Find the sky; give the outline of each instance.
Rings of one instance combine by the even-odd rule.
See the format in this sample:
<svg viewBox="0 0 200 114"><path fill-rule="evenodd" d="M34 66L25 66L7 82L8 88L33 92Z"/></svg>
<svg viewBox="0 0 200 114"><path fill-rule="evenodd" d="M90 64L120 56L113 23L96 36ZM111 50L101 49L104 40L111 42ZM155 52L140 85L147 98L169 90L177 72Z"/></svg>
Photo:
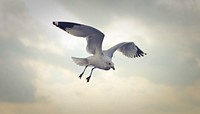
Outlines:
<svg viewBox="0 0 200 114"><path fill-rule="evenodd" d="M196 114L200 113L200 52L199 48L200 42L200 4L199 0L42 0L0 0L0 93L0 113L3 114L123 114ZM67 21L80 23L92 26L102 31L105 35L103 43L103 49L107 49L115 44L126 41L132 41L145 52L148 54L144 57L131 59L126 57L119 52L115 53L113 59L116 70L114 71L94 70L91 80L87 84L85 78L90 74L90 69L87 69L81 80L78 77L84 68L76 65L70 57L83 57L92 56L85 51L86 43L85 39L72 36L63 31L52 24L53 21Z"/></svg>

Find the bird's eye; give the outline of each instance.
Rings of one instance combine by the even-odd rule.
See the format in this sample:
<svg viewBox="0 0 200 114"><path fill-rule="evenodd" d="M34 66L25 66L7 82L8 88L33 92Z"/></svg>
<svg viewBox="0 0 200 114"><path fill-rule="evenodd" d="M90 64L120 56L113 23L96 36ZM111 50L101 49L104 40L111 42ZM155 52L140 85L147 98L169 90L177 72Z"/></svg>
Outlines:
<svg viewBox="0 0 200 114"><path fill-rule="evenodd" d="M111 63L109 63L107 64L111 65Z"/></svg>

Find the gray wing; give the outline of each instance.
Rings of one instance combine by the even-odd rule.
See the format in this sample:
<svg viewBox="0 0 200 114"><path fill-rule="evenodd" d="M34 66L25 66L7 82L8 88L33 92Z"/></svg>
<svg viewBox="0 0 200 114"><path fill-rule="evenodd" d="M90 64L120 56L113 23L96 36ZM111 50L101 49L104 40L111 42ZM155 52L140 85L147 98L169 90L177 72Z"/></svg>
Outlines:
<svg viewBox="0 0 200 114"><path fill-rule="evenodd" d="M117 50L121 52L126 56L130 58L140 57L146 55L146 53L145 53L132 42L123 42L121 43L120 43L114 46L107 50L103 51L103 53L110 57L111 58L112 58L115 51Z"/></svg>
<svg viewBox="0 0 200 114"><path fill-rule="evenodd" d="M86 50L89 52L87 53L96 54L102 54L102 43L104 38L104 34L100 31L92 27L85 25L69 22L53 22L54 25L62 29L72 35L79 37L85 37L87 41L87 45Z"/></svg>

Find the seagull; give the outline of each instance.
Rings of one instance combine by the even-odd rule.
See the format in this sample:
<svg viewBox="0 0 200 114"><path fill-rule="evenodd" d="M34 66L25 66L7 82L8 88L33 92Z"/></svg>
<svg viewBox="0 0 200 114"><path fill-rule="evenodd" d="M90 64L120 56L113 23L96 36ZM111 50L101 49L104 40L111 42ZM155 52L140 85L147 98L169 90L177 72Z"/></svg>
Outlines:
<svg viewBox="0 0 200 114"><path fill-rule="evenodd" d="M94 69L99 68L97 69L108 70L112 69L115 70L114 64L112 61L112 59L114 52L118 50L120 52L127 57L132 58L141 57L145 55L147 55L137 46L136 46L134 42L122 42L117 44L110 48L106 50L102 50L102 44L104 37L104 33L103 33L99 30L90 26L85 25L72 22L53 21L53 25L57 26L58 27L68 33L75 36L80 37L86 38L87 44L86 49L89 54L91 54L93 55L86 58L82 58L72 57L73 61L78 65L83 66L85 66L84 70L82 72L79 76L80 80L81 79L85 71L88 66L92 67L91 72L90 70L90 75L86 78L87 82L89 82Z"/></svg>

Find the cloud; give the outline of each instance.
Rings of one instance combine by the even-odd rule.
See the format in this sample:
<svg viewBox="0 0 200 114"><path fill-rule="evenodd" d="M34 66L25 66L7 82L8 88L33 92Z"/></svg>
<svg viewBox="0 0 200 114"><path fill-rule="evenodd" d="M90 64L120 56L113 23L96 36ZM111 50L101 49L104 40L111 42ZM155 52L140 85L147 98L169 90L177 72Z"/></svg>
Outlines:
<svg viewBox="0 0 200 114"><path fill-rule="evenodd" d="M26 54L31 54L20 44L19 40L18 42L15 38L11 39L13 38L9 39L1 39L1 45L0 54L1 52L0 69L1 76L0 83L0 101L11 102L27 102L34 101L35 99L35 87L33 86L35 73L34 69L33 69L25 63L28 58Z"/></svg>
<svg viewBox="0 0 200 114"><path fill-rule="evenodd" d="M194 85L196 87L190 86L185 87L175 86L171 86L163 84L157 84L143 77L127 77L123 77L123 78L112 75L108 75L107 78L101 78L93 77L94 80L89 84L81 82L77 83L75 81L70 83L57 83L53 86L50 87L46 86L42 86L44 87L42 92L44 96L48 97L54 104L62 109L66 113L77 113L82 112L83 114L90 113L103 113L107 114L112 113L125 113L129 114L134 113L148 113L152 114L157 113L171 114L180 113L187 114L188 112L195 113L199 111L198 106L199 101L197 95L198 97L199 92L197 92L198 88ZM194 95L197 97L190 97L190 95ZM194 104L195 100L197 102ZM190 110L192 107L192 111Z"/></svg>
<svg viewBox="0 0 200 114"><path fill-rule="evenodd" d="M60 67L66 67L66 64L59 58L63 58L65 61L62 51L64 47L57 45L58 42L47 35L45 35L45 29L43 29L41 25L34 20L29 13L27 8L23 1L14 1L10 0L1 2L1 13L0 11L1 16L0 21L2 24L0 34L1 32L0 39L0 51L1 55L0 64L0 73L1 77L0 84L0 101L7 102L33 102L37 100L36 90L37 91L35 82L38 76L38 72L36 72L36 68L30 65L29 62L31 60L39 61L43 63L49 64L53 64Z"/></svg>
<svg viewBox="0 0 200 114"><path fill-rule="evenodd" d="M57 113L61 114L68 113L110 113L125 113L130 114L134 113L141 114L147 113L158 114L182 114L195 113L199 112L199 73L200 65L199 38L199 26L197 9L193 9L189 6L185 8L181 5L177 6L166 1L160 2L156 0L152 1L135 0L127 2L117 1L72 1L34 1L9 1L3 1L0 5L0 42L0 111L10 114L22 113ZM117 71L109 71L95 70L90 83L86 83L84 78L89 74L90 70L87 70L82 80L78 80L78 75L84 68L75 65L71 59L71 55L80 57L86 55L88 55L85 50L86 43L84 39L75 38L56 28L51 24L54 19L70 20L84 23L98 28L106 34L104 45L105 49L121 41L133 41L146 52L149 54L146 57L137 59L128 59L118 52L115 53L113 60L116 66ZM187 0L187 4L194 4L189 2Z"/></svg>
<svg viewBox="0 0 200 114"><path fill-rule="evenodd" d="M28 16L24 5L23 2L5 1L4 0L1 4L1 16L0 21L3 25L1 27L1 37L0 42L1 46L0 51L1 55L0 66L1 68L0 73L1 77L0 82L0 101L7 102L31 102L35 100L36 99L35 94L35 89L36 89L33 84L34 82L34 78L35 74L34 69L33 69L25 63L27 59L29 59L31 55L29 54L31 54L19 41L20 37L24 37L24 34L27 34L27 28L26 24L31 24L31 23L27 21ZM14 3L9 3L12 2Z"/></svg>
<svg viewBox="0 0 200 114"><path fill-rule="evenodd" d="M175 0L177 1L171 0L157 0L157 3L161 5L170 9L170 10L174 10L178 11L185 10L183 11L190 10L194 11L196 10L200 10L199 8L200 4L200 2L197 0L187 1L189 0Z"/></svg>
<svg viewBox="0 0 200 114"><path fill-rule="evenodd" d="M44 67L42 70L38 70L36 66L29 61L33 61L36 63L43 64L47 66L49 65L56 69L59 68L69 68L73 62L68 60L69 58L71 61L71 57L66 58L66 54L63 50L67 51L65 44L66 43L62 44L62 39L56 40L57 34L48 33L51 29L43 25L36 20L38 18L33 18L30 13L24 1L15 1L10 0L1 2L1 13L0 11L1 16L0 21L2 24L0 34L1 32L0 39L0 51L1 55L0 64L1 69L0 70L0 83L1 87L0 88L0 101L7 102L37 102L39 96L36 94L38 89L37 82L38 77L44 76L50 76L53 74L45 73L44 69L49 70ZM48 20L45 24L47 23L52 26L52 20ZM57 69L53 75L55 76ZM66 73L61 73L62 76ZM74 49L71 49L73 53ZM71 70L74 71L74 69Z"/></svg>

